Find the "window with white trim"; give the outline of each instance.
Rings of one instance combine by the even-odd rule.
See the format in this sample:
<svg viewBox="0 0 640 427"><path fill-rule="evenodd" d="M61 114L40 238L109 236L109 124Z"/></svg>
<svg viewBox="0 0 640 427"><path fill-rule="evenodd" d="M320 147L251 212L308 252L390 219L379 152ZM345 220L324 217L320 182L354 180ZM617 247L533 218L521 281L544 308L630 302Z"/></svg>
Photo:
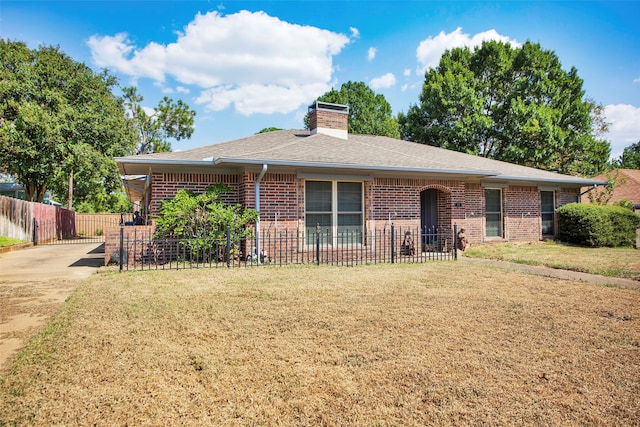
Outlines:
<svg viewBox="0 0 640 427"><path fill-rule="evenodd" d="M308 244L315 241L316 226L320 226L322 233L322 243L335 245L351 243L361 243L363 226L363 187L362 182L344 181L320 181L306 180L305 185L305 225Z"/></svg>
<svg viewBox="0 0 640 427"><path fill-rule="evenodd" d="M493 189L487 188L484 190L485 198L485 234L487 238L503 238L503 226L502 203L502 189Z"/></svg>
<svg viewBox="0 0 640 427"><path fill-rule="evenodd" d="M554 191L541 191L541 209L542 231L542 235L548 235L550 236L555 234L555 229L554 225L555 221L555 204Z"/></svg>

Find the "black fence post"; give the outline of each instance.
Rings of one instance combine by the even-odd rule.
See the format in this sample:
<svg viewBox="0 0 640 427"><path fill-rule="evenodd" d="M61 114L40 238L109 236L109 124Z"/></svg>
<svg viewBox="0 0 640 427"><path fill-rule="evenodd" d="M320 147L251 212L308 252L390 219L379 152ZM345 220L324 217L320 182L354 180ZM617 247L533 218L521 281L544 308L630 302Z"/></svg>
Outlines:
<svg viewBox="0 0 640 427"><path fill-rule="evenodd" d="M319 267L320 263L320 233L321 229L319 224L318 222L316 229L316 263Z"/></svg>
<svg viewBox="0 0 640 427"><path fill-rule="evenodd" d="M227 236L226 234L227 240L226 255L227 267L230 267L231 259L231 227L227 225Z"/></svg>
<svg viewBox="0 0 640 427"><path fill-rule="evenodd" d="M458 255L457 251L458 247L458 241L457 224L454 223L453 232L453 245L454 249L453 250L454 256L454 260L456 260L458 259Z"/></svg>
<svg viewBox="0 0 640 427"><path fill-rule="evenodd" d="M120 228L120 237L119 258L119 270L122 271L123 269L124 246L124 228L122 225Z"/></svg>
<svg viewBox="0 0 640 427"><path fill-rule="evenodd" d="M391 225L391 262L392 264L395 263L395 227L393 222Z"/></svg>
<svg viewBox="0 0 640 427"><path fill-rule="evenodd" d="M33 221L33 235L32 237L33 245L36 246L38 245L38 222L36 218L34 218Z"/></svg>

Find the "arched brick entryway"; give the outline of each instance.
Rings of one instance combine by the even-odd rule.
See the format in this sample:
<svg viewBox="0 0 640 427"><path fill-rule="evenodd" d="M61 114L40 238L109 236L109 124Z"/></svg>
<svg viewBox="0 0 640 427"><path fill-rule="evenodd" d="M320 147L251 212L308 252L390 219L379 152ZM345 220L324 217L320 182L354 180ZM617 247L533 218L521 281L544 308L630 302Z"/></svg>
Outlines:
<svg viewBox="0 0 640 427"><path fill-rule="evenodd" d="M435 239L435 235L443 228L447 228L451 227L451 189L440 185L433 185L421 189L420 194L420 221L422 233L422 242L423 249L435 243L429 239Z"/></svg>

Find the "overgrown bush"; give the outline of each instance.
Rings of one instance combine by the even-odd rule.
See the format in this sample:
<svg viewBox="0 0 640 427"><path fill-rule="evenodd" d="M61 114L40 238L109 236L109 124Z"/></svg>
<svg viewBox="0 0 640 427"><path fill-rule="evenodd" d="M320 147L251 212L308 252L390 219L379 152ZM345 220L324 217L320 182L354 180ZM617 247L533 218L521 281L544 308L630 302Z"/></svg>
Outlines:
<svg viewBox="0 0 640 427"><path fill-rule="evenodd" d="M155 238L162 238L171 237L179 239L180 247L198 259L212 259L220 256L220 253L226 253L226 242L227 228L230 228L233 241L251 236L254 228L246 227L257 220L258 212L253 209L246 209L239 205L226 205L222 199L222 194L233 190L224 184L217 184L206 189L204 193L200 194L185 190L180 190L173 199L164 201L160 208L160 215L155 221L156 227ZM219 253L212 253L216 249Z"/></svg>
<svg viewBox="0 0 640 427"><path fill-rule="evenodd" d="M622 246L632 246L636 238L636 231L640 226L640 216L625 208L617 206L570 203L558 209L559 232L558 236L559 240L569 243L592 247L607 246L613 247Z"/></svg>

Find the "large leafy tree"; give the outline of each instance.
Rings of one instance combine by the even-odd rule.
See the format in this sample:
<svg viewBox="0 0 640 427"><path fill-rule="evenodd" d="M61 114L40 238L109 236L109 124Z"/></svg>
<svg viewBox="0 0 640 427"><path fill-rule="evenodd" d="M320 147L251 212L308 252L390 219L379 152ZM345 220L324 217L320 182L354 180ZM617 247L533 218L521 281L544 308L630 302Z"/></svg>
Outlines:
<svg viewBox="0 0 640 427"><path fill-rule="evenodd" d="M142 106L143 96L137 93L136 87L127 87L122 89L124 100L135 132L137 136L136 154L171 151L170 139L178 140L191 138L194 128L194 120L196 113L185 103L181 100L176 101L165 96L154 109L146 109Z"/></svg>
<svg viewBox="0 0 640 427"><path fill-rule="evenodd" d="M557 56L551 51L542 49L539 44L527 42L520 49L499 41L486 41L477 49L455 48L444 53L437 67L427 69L419 104L410 107L407 113L399 115L402 137L417 142L437 146L528 166L571 174L594 175L605 170L610 152L610 144L599 137L605 123L600 106L586 98L576 68L564 71Z"/></svg>
<svg viewBox="0 0 640 427"><path fill-rule="evenodd" d="M363 82L350 82L342 84L339 90L333 89L318 97L318 101L340 104L344 104L349 106L348 133L386 136L394 138L400 138L399 126L395 117L393 117L391 107L382 94L377 94ZM305 118L305 124L308 128L308 115Z"/></svg>
<svg viewBox="0 0 640 427"><path fill-rule="evenodd" d="M95 73L85 65L77 62L53 46L43 46L33 51L21 42L0 40L0 150L0 167L25 186L27 200L42 201L48 187L61 194L77 172L76 179L101 185L118 180L113 156L130 154L134 141L122 104L112 92L117 80L105 72Z"/></svg>
<svg viewBox="0 0 640 427"><path fill-rule="evenodd" d="M623 152L617 164L620 168L631 169L640 169L640 140L638 142L624 148Z"/></svg>

